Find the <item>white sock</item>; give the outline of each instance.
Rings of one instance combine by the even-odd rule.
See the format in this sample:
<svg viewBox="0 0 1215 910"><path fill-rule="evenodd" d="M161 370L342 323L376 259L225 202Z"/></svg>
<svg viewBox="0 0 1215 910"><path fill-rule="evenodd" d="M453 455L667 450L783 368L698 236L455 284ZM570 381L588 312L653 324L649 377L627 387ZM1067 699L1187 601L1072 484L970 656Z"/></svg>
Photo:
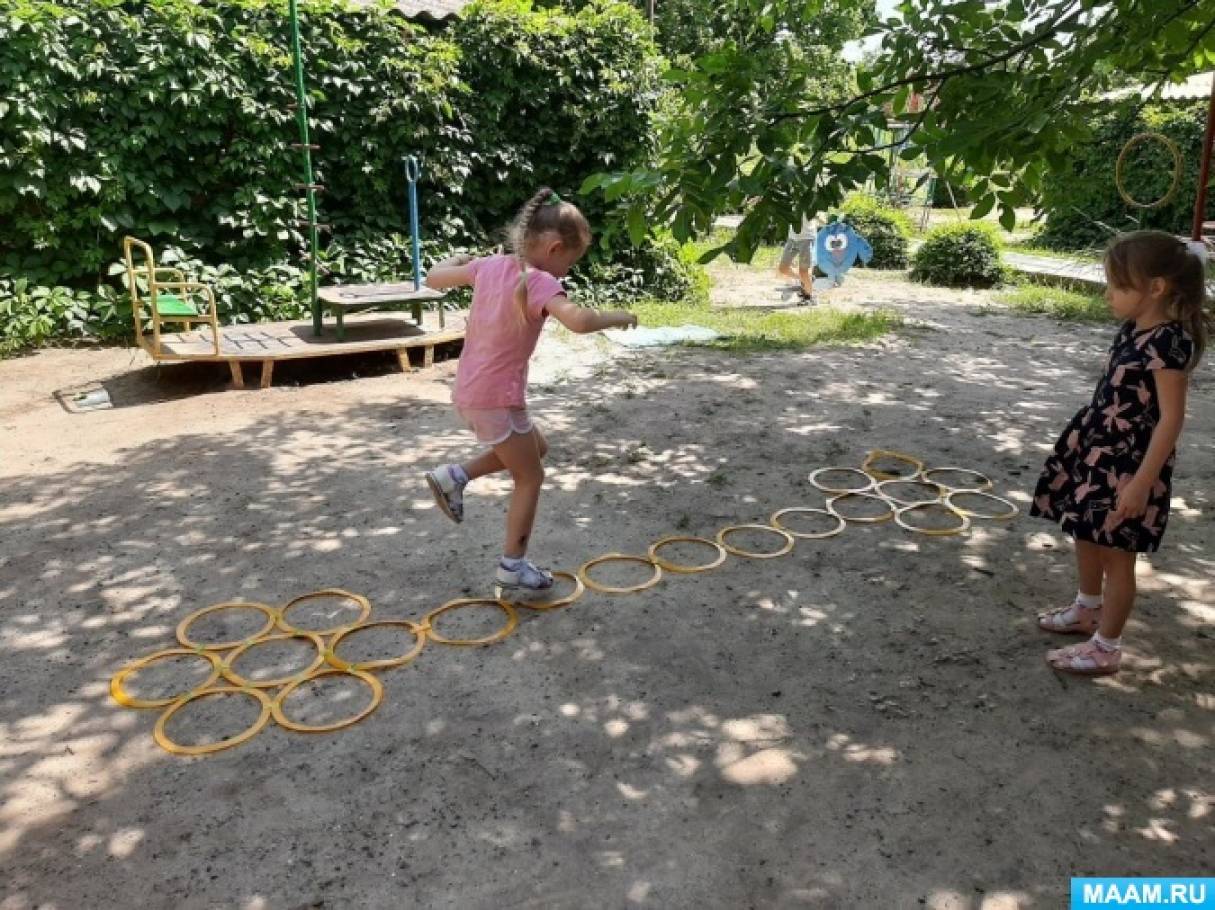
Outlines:
<svg viewBox="0 0 1215 910"><path fill-rule="evenodd" d="M1102 604L1102 594L1086 594L1082 592L1078 592L1075 599L1075 603L1087 609L1094 609L1099 608Z"/></svg>
<svg viewBox="0 0 1215 910"><path fill-rule="evenodd" d="M1108 639L1104 637L1099 633L1094 633L1093 640L1097 647L1106 652L1114 652L1120 649L1121 640L1120 636L1116 638Z"/></svg>

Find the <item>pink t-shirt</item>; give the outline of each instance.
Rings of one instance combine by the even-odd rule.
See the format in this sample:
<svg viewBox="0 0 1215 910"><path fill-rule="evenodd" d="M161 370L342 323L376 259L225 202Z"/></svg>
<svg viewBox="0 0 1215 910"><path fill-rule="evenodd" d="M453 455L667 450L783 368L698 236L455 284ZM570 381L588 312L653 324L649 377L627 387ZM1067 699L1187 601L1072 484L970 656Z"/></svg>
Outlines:
<svg viewBox="0 0 1215 910"><path fill-rule="evenodd" d="M524 407L529 360L536 347L547 313L546 306L554 298L565 293L559 280L547 272L533 268L528 268L528 300L526 318L519 312L514 295L519 276L519 262L514 256L497 255L473 260L469 265L473 278L473 301L467 323L464 347L458 364L453 400L459 407L476 409Z"/></svg>

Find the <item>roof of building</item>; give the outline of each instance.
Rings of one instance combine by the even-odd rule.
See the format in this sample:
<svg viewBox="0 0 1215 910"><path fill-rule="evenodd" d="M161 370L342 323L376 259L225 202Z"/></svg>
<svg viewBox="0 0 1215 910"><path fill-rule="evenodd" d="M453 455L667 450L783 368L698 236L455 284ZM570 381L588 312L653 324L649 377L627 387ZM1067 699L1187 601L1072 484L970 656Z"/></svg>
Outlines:
<svg viewBox="0 0 1215 910"><path fill-rule="evenodd" d="M471 0L395 0L393 6L403 15L411 19L427 19L435 21L447 20L456 16L464 7L468 6ZM377 5L381 0L351 0L355 5L364 7Z"/></svg>

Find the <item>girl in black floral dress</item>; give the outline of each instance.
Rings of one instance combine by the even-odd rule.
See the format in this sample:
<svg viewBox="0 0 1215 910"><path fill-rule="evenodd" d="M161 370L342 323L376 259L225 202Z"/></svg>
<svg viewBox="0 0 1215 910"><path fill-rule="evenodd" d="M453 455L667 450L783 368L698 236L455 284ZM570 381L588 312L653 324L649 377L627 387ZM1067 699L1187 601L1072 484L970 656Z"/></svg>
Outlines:
<svg viewBox="0 0 1215 910"><path fill-rule="evenodd" d="M1120 637L1135 599L1135 565L1138 553L1158 549L1167 523L1176 443L1182 428L1189 375L1201 356L1207 337L1203 259L1182 241L1163 232L1141 231L1117 237L1106 252L1107 300L1114 315L1124 321L1111 348L1105 372L1090 403L1075 415L1057 442L1037 484L1031 513L1060 523L1074 539L1080 588L1073 604L1039 615L1039 626L1051 632L1093 635L1088 641L1046 653L1048 663L1057 670L1090 675L1117 673L1121 658Z"/></svg>

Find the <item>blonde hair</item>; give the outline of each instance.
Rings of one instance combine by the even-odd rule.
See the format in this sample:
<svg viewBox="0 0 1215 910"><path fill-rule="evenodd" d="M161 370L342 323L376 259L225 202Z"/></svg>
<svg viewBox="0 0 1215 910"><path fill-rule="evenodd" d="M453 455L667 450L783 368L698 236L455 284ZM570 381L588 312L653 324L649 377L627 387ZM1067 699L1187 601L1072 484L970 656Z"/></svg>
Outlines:
<svg viewBox="0 0 1215 910"><path fill-rule="evenodd" d="M1160 278L1165 281L1169 292L1169 317L1180 323L1194 341L1194 353L1186 372L1193 370L1203 354L1210 332L1211 315L1206 308L1206 291L1203 259L1189 248L1186 242L1170 234L1161 231L1143 230L1120 234L1112 240L1105 254L1105 270L1110 283L1121 289L1144 290L1152 279Z"/></svg>
<svg viewBox="0 0 1215 910"><path fill-rule="evenodd" d="M522 207L509 231L509 244L519 263L520 274L515 291L515 300L521 320L526 319L528 298L528 265L526 254L530 246L545 233L556 233L562 244L571 248L589 245L590 229L587 220L576 206L563 200L549 187L541 187Z"/></svg>

